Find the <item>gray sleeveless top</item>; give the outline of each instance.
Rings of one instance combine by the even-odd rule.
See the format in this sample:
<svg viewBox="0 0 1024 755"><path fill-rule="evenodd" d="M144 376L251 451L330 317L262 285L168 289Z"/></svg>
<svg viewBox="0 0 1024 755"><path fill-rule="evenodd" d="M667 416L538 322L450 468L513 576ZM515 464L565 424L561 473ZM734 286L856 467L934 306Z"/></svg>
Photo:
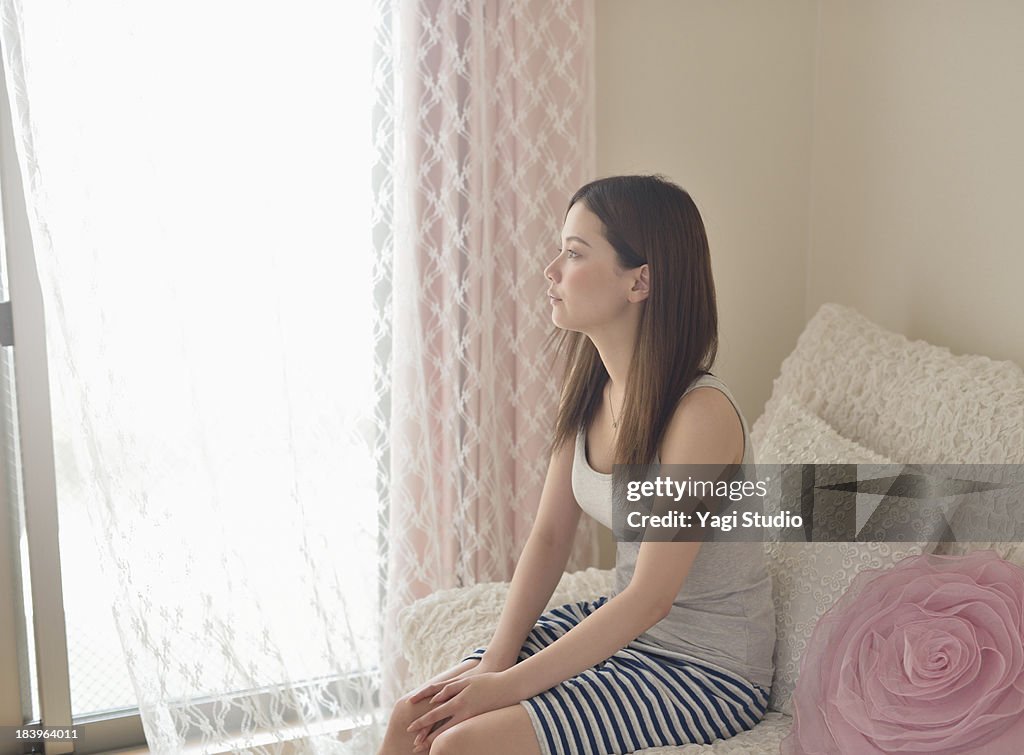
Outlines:
<svg viewBox="0 0 1024 755"><path fill-rule="evenodd" d="M775 643L775 621L770 578L761 542L705 542L701 546L668 615L637 638L637 642L654 646L667 653L719 666L765 688L770 688L773 674L773 651ZM606 527L612 529L612 475L598 472L591 468L586 456L586 435L582 430L577 436L572 475L573 492L581 509ZM632 578L641 542L618 542L616 552L616 586L610 598L624 590ZM702 386L712 386L724 393L737 411L743 428L744 450L742 464L752 469L754 462L747 423L727 386L715 375L702 375L691 384L683 394Z"/></svg>

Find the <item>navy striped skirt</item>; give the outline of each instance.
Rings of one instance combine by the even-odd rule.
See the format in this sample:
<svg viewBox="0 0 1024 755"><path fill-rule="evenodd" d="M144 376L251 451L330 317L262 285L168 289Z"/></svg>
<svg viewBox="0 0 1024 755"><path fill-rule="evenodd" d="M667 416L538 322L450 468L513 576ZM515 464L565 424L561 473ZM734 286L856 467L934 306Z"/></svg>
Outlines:
<svg viewBox="0 0 1024 755"><path fill-rule="evenodd" d="M603 755L631 753L648 748L696 743L707 744L753 728L764 716L770 692L733 673L695 660L688 660L652 645L634 641L605 661L521 703L529 713L543 755ZM604 595L596 600L566 604L543 613L525 640L517 663L544 649L609 600ZM481 659L486 649L480 647L462 660Z"/></svg>

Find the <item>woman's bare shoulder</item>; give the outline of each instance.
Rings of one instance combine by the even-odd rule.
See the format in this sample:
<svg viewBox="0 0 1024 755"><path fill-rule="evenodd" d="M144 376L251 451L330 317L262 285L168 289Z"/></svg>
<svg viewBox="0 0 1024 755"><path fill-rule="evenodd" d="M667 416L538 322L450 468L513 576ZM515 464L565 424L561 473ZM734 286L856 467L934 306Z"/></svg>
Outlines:
<svg viewBox="0 0 1024 755"><path fill-rule="evenodd" d="M720 390L712 386L699 386L686 393L677 404L663 437L659 451L659 458L663 464L687 464L728 463L740 460L743 452L743 429L738 415L730 399Z"/></svg>

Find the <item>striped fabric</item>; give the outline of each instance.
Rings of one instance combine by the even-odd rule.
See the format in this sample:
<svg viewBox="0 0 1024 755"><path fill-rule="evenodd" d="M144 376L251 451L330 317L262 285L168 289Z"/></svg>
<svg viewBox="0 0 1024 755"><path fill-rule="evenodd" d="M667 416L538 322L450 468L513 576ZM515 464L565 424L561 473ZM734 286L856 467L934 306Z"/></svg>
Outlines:
<svg viewBox="0 0 1024 755"><path fill-rule="evenodd" d="M734 674L694 660L688 660L663 649L634 641L605 661L521 703L529 712L543 755L601 755L630 753L649 748L695 743L702 744L730 737L754 727L765 714L770 692ZM517 661L522 661L548 646L609 600L604 595L596 600L565 604L541 615L525 641ZM462 660L482 658L485 648L479 648Z"/></svg>

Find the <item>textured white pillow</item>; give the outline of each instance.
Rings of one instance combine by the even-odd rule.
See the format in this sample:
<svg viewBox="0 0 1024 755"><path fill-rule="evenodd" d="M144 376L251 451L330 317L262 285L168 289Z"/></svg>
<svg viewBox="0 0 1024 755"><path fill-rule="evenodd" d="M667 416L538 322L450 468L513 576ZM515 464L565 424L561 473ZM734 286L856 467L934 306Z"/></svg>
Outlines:
<svg viewBox="0 0 1024 755"><path fill-rule="evenodd" d="M1016 363L975 355L953 355L948 349L886 330L849 307L831 303L822 305L806 326L791 354L784 360L763 413L750 430L755 449L764 445L763 434L774 421L780 399L790 397L835 428L839 433L891 458L897 464L1024 464L1024 371Z"/></svg>
<svg viewBox="0 0 1024 755"><path fill-rule="evenodd" d="M757 463L768 464L891 464L891 460L840 434L830 425L788 396L782 396L775 403L775 413L772 423L765 432L756 455Z"/></svg>
<svg viewBox="0 0 1024 755"><path fill-rule="evenodd" d="M769 571L772 575L776 620L775 674L769 704L770 709L792 715L790 699L799 675L800 662L817 621L834 603L847 588L857 574L865 569L886 569L904 557L932 550L933 543L856 543L828 542L814 543L770 542L765 544ZM759 464L887 464L889 459L841 435L825 422L787 396L776 398L774 418L764 434L756 455Z"/></svg>

